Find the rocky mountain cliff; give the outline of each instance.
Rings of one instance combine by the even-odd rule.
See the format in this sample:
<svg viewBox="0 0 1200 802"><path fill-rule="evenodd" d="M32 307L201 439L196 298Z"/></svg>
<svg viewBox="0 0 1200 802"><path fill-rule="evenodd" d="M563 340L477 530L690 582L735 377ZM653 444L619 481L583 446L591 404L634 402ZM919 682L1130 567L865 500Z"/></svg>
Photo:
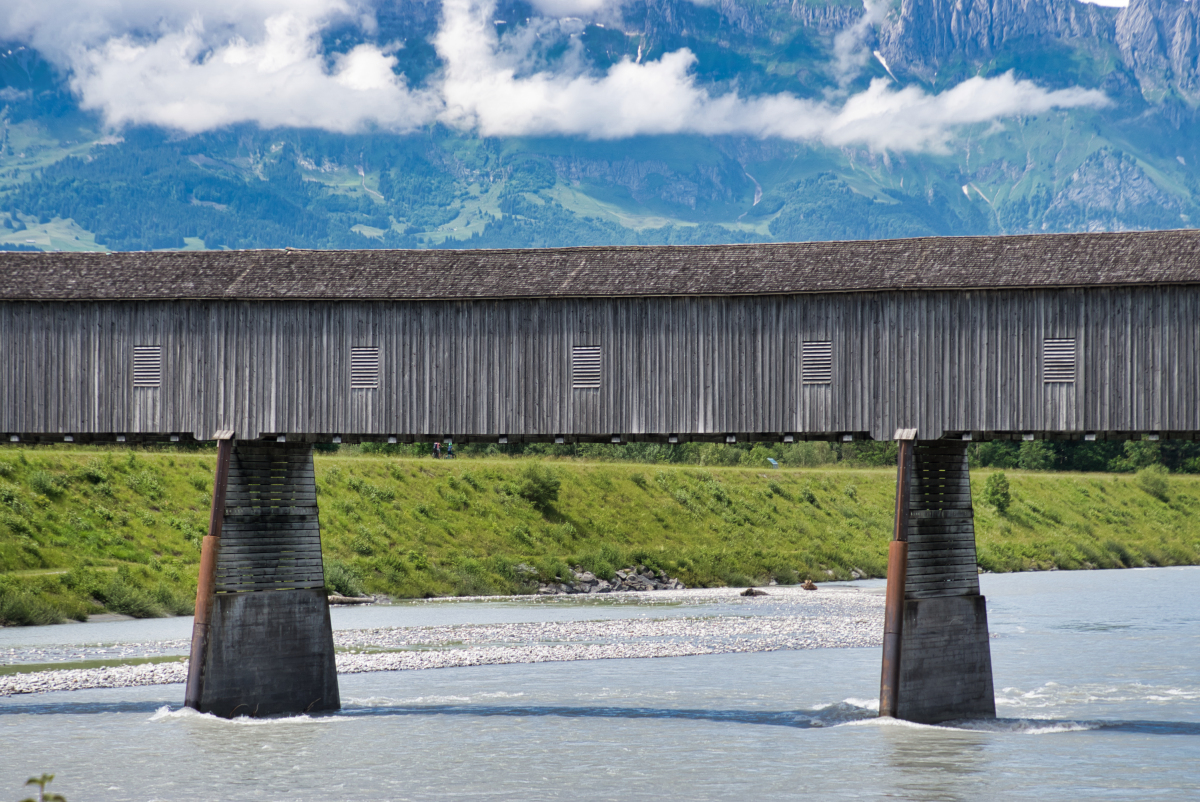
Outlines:
<svg viewBox="0 0 1200 802"><path fill-rule="evenodd" d="M1091 48L1113 40L1118 10L1069 0L901 0L899 7L888 11L878 28L878 48L895 71L905 73L929 82L935 81L940 70L949 65L964 62L975 65L986 64L1013 46L1023 50L1064 42Z"/></svg>

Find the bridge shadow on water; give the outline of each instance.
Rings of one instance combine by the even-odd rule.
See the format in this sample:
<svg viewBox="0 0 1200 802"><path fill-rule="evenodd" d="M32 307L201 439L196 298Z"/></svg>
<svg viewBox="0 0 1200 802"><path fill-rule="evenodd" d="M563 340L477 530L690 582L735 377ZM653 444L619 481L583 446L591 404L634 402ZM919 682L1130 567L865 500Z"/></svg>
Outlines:
<svg viewBox="0 0 1200 802"><path fill-rule="evenodd" d="M1146 735L1200 736L1200 722L1145 720L1030 719L1005 718L955 721L932 726L878 720L874 711L844 703L813 710L771 711L725 709L544 705L441 704L352 704L341 711L320 716L338 718L426 717L437 716L689 721L812 729L828 728L848 724L911 727L918 730L1013 734L1037 734L1100 731L1134 733ZM131 714L152 715L164 709L163 701L76 702L0 702L0 717L22 715L57 716Z"/></svg>

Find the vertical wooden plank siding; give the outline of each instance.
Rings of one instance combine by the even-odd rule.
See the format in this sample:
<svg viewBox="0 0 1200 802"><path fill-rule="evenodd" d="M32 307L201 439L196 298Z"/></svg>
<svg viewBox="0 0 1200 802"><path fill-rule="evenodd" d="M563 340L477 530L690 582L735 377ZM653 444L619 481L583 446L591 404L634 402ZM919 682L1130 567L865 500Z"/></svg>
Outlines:
<svg viewBox="0 0 1200 802"><path fill-rule="evenodd" d="M926 439L950 433L1200 432L1200 286L1089 289L865 293L748 297L622 298L404 302L171 301L167 302L0 302L0 433L23 435L192 433L206 439L217 429L234 429L249 440L267 434L496 437L612 436L830 436L853 431L886 440L896 428L918 428ZM1077 366L1074 383L1044 383L1041 351L1046 338L1075 338ZM803 385L800 345L815 339L833 342L832 384ZM601 388L573 389L571 348L579 344L601 348ZM349 348L379 348L380 388L350 390ZM135 345L162 346L162 386L133 388L132 353Z"/></svg>

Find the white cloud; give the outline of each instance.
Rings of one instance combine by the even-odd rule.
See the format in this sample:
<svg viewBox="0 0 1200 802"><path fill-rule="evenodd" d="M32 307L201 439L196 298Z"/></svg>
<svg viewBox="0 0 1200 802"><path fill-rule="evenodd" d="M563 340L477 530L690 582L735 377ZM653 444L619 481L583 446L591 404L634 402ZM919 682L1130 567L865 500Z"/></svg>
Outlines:
<svg viewBox="0 0 1200 802"><path fill-rule="evenodd" d="M442 120L459 127L475 128L487 136L574 135L607 140L647 134L693 133L817 140L833 145L862 145L878 150L942 150L956 126L985 122L1012 115L1037 113L1056 108L1104 105L1107 101L1101 92L1073 89L1049 92L1028 81L1018 81L1010 74L988 79L973 78L939 95L930 95L915 87L893 90L885 79L874 80L866 91L848 98L841 106L797 98L789 94L744 98L734 94L714 96L697 84L692 70L696 57L685 49L666 54L660 60L640 63L624 59L601 76L542 72L519 77L508 59L490 22L492 5L471 0L444 0L444 19L434 43L447 66L441 89L447 107Z"/></svg>
<svg viewBox="0 0 1200 802"><path fill-rule="evenodd" d="M71 84L84 108L98 110L113 129L129 124L150 124L192 133L247 121L267 127L315 127L347 133L374 126L402 132L431 121L439 103L429 92L411 92L393 71L396 60L376 46L364 44L334 58L331 67L321 50L319 33L333 21L354 20L362 9L347 0L257 0L210 2L179 0L173 3L125 2L68 3L52 0L42 5L21 2L9 12L0 29L10 35L24 31L30 42L71 69ZM62 27L54 23L59 18L69 21Z"/></svg>
<svg viewBox="0 0 1200 802"><path fill-rule="evenodd" d="M115 37L153 38L167 33L180 31L200 18L212 36L239 35L253 37L260 31L265 19L282 14L291 14L323 25L339 18L351 19L363 13L365 0L6 0L0 7L0 39L27 41L43 53L61 63L82 50L97 46Z"/></svg>
<svg viewBox="0 0 1200 802"><path fill-rule="evenodd" d="M265 127L314 127L349 133L374 125L401 132L430 121L438 103L429 93L412 93L392 70L397 60L373 45L361 45L335 59L329 70L319 49L318 29L313 20L286 13L266 18L262 37L254 42L236 36L217 48L207 48L199 20L176 33L168 33L145 45L127 37L114 38L77 60L72 85L79 92L83 107L101 111L109 125L151 124L193 133L242 122L254 122Z"/></svg>
<svg viewBox="0 0 1200 802"><path fill-rule="evenodd" d="M560 135L607 139L678 133L772 137L902 151L943 149L957 126L993 121L1006 116L1106 103L1102 93L1077 89L1050 91L1012 77L974 78L936 96L914 87L895 89L885 80L875 80L866 91L836 102L800 99L789 94L749 97L732 94L713 95L695 80L695 56L685 48L639 64L626 58L600 75L590 70L577 45L550 68L532 56L538 32L568 31L569 23L544 21L502 39L496 34L491 0L444 0L442 20L434 42L445 68L425 89L413 90L394 71L396 60L384 49L368 43L331 58L322 50L320 34L336 23L352 22L370 30L369 0L178 0L169 4L146 0L20 0L0 13L0 35L27 41L69 69L84 107L100 111L114 130L128 124L149 124L195 133L244 121L270 127L316 127L345 133L374 128L402 132L435 120L489 136ZM852 75L868 57L865 22L837 39L838 74ZM545 13L598 14L618 8L619 0L536 0Z"/></svg>

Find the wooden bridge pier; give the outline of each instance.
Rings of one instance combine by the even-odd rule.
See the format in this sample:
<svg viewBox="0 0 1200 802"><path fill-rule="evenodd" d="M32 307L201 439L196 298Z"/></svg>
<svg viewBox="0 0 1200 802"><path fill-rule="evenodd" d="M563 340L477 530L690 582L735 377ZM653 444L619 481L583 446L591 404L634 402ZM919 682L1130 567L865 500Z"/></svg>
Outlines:
<svg viewBox="0 0 1200 802"><path fill-rule="evenodd" d="M879 714L927 724L957 719L996 717L985 598L980 596L966 442L949 440L917 441L915 429L897 432L900 447L895 535L890 552Z"/></svg>
<svg viewBox="0 0 1200 802"><path fill-rule="evenodd" d="M185 704L191 708L224 717L286 714L338 710L340 702L328 601L325 594L316 492L311 445L260 441L232 442L231 433L221 433L209 536L203 540L195 622Z"/></svg>

